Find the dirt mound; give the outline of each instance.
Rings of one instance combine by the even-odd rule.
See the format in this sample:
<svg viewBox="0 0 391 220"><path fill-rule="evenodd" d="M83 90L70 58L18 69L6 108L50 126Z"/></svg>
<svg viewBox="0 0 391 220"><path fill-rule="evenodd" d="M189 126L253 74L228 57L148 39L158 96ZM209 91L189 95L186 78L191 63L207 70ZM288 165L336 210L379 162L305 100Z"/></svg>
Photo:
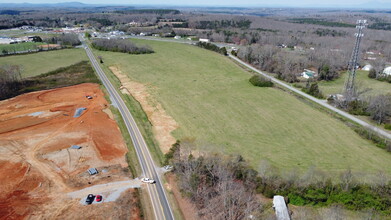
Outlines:
<svg viewBox="0 0 391 220"><path fill-rule="evenodd" d="M147 115L153 127L153 131L156 138L163 153L167 153L176 140L170 133L179 127L175 120L169 115L166 112L160 103L158 102L149 94L146 86L140 83L130 80L126 75L122 73L118 67L112 66L111 65L110 69L119 79L122 85L121 90L123 93L132 95L141 105L144 111Z"/></svg>
<svg viewBox="0 0 391 220"><path fill-rule="evenodd" d="M21 219L25 218L38 219L52 219L69 214L66 210L73 211L72 216L83 216L83 212L74 207L80 206L80 202L76 202L66 196L66 193L87 187L95 184L128 179L132 176L127 167L125 156L127 149L116 122L109 117L110 110L102 92L97 84L82 84L75 86L30 93L0 102L0 210L0 219ZM85 171L92 167L96 167L101 172L97 175L91 176ZM74 117L76 108L87 108L79 117ZM107 202L104 206L113 208L116 204ZM73 145L79 145L81 149L69 149ZM92 99L85 97L90 95ZM100 211L94 214L99 215Z"/></svg>

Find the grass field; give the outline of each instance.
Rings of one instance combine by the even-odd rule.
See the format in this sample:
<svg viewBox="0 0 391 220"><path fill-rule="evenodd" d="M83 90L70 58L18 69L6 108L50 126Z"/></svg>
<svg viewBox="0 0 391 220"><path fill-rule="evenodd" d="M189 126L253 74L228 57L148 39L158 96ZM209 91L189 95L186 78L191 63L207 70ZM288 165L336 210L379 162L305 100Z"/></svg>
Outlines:
<svg viewBox="0 0 391 220"><path fill-rule="evenodd" d="M82 49L62 49L64 50L59 50L22 55L17 55L2 57L0 57L0 66L5 65L22 65L22 76L25 77L37 76L38 75L55 70L61 67L65 67L79 62L83 60L88 60L84 50Z"/></svg>
<svg viewBox="0 0 391 220"><path fill-rule="evenodd" d="M364 94L366 96L370 96L387 93L387 92L391 92L391 83L378 81L379 80L372 79L368 77L368 71L364 71L358 70L356 76L356 82L360 90L368 88L372 90ZM345 82L348 75L347 73L343 73L341 77L338 79L334 81L327 82L323 81L319 83L319 86L324 95L326 95L326 96L331 94L342 93Z"/></svg>
<svg viewBox="0 0 391 220"><path fill-rule="evenodd" d="M26 32L26 30L12 29L13 30L7 29L5 30L0 30L0 37L12 37L18 35L25 34Z"/></svg>
<svg viewBox="0 0 391 220"><path fill-rule="evenodd" d="M0 44L0 54L15 53L13 52L22 51L34 50L38 49L37 46L42 45L45 43L35 42L24 42L26 43L12 44ZM6 51L8 52L5 52Z"/></svg>
<svg viewBox="0 0 391 220"><path fill-rule="evenodd" d="M168 113L179 123L180 127L173 134L178 139L195 139L195 143L200 147L205 146L211 150L232 154L240 154L256 168L262 160L267 160L281 169L288 170L292 169L305 170L312 165L332 173L350 168L355 171L367 172L371 173L384 168L387 173L391 173L391 154L377 147L368 141L363 139L343 123L313 108L285 92L275 88L261 88L252 86L248 81L250 75L234 64L227 58L216 53L192 46L173 43L137 40L137 42L150 45L157 53L146 55L132 55L120 53L95 51L96 55L102 55L106 66L116 65L132 79L148 85L151 94L161 103Z"/></svg>

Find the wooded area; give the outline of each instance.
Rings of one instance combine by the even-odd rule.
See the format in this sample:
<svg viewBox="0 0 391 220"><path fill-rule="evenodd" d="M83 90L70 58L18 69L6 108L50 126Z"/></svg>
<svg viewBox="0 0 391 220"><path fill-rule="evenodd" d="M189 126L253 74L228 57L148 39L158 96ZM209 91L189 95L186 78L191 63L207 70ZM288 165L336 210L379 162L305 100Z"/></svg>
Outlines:
<svg viewBox="0 0 391 220"><path fill-rule="evenodd" d="M100 50L106 51L119 52L133 54L147 54L152 53L154 52L151 47L147 46L139 46L133 43L129 40L121 39L96 39L92 41L92 46L97 49Z"/></svg>
<svg viewBox="0 0 391 220"><path fill-rule="evenodd" d="M198 216L202 219L210 219L219 215L224 219L242 219L246 216L252 215L256 218L263 218L265 204L261 204L255 194L259 193L271 199L275 195L281 195L286 196L291 204L300 206L311 205L319 207L339 204L350 210L361 210L390 215L391 211L391 183L386 174L382 172L378 173L371 184L365 184L358 182L355 175L349 168L339 174L339 180L335 182L325 176L322 171L311 166L306 173L301 174L294 171L286 172L282 176L277 168L272 166L269 162L263 161L257 171L249 167L241 156L226 156L204 152L196 152L197 157L188 145L177 142L166 155L166 163L174 164L174 172L177 176L178 184L182 192L197 206Z"/></svg>

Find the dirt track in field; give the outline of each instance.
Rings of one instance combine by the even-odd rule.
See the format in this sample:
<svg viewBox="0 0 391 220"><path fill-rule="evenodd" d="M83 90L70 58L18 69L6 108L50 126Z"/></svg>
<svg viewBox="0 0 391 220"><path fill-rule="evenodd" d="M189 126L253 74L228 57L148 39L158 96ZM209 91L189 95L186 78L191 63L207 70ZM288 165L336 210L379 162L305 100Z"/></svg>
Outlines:
<svg viewBox="0 0 391 220"><path fill-rule="evenodd" d="M109 109L103 93L97 84L82 84L74 86L25 94L8 100L0 101L0 215L0 219L53 219L65 217L71 212L74 218L78 216L85 218L89 216L95 219L108 219L104 217L128 217L137 218L139 208L129 208L137 202L135 199L125 199L133 189L124 192L119 199L125 203L112 202L92 205L101 205L102 207L98 209L80 204L80 199L68 198L67 193L100 184L116 181L130 180L131 176L125 157L127 150L118 127ZM94 166L100 171L98 175L90 176L85 170ZM87 108L80 117L74 117L75 110L82 107ZM80 145L82 149L70 149L71 145ZM108 215L107 210L116 209L116 213ZM86 95L94 97L87 100Z"/></svg>
<svg viewBox="0 0 391 220"><path fill-rule="evenodd" d="M153 127L153 132L155 137L158 142L161 149L163 153L167 153L176 141L176 140L171 133L179 127L176 121L164 110L163 106L150 95L147 88L144 84L137 82L131 80L127 75L123 74L119 68L115 66L111 66L110 69L116 76L120 81L122 85L121 90L124 94L132 95L140 104L147 116Z"/></svg>

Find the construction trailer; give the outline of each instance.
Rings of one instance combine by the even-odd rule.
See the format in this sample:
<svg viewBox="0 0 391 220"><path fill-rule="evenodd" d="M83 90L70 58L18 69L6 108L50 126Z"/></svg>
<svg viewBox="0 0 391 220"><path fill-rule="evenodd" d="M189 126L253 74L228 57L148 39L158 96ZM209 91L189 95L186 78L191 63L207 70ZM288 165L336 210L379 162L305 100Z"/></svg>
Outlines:
<svg viewBox="0 0 391 220"><path fill-rule="evenodd" d="M91 176L92 175L98 174L98 170L95 168L90 168L89 170L88 168L88 172Z"/></svg>

